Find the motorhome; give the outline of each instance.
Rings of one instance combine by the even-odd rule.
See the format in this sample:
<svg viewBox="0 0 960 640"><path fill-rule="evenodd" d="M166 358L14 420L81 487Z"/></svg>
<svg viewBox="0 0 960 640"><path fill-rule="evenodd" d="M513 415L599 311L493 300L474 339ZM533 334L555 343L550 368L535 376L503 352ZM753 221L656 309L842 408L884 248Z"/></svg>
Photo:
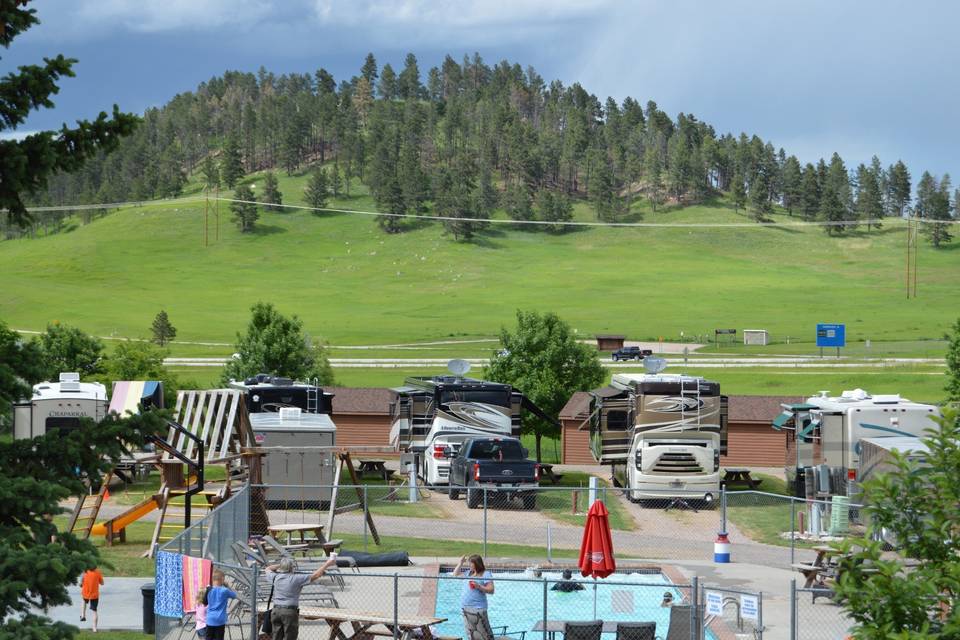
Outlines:
<svg viewBox="0 0 960 640"><path fill-rule="evenodd" d="M98 421L106 417L108 405L106 387L101 383L80 382L79 373L60 373L58 382L42 382L33 386L31 398L14 404L14 438L25 439L40 436L54 430L71 430L79 427L83 418L87 418Z"/></svg>
<svg viewBox="0 0 960 640"><path fill-rule="evenodd" d="M903 436L912 437L922 436L924 431L937 426L934 420L940 414L936 406L913 402L896 394L872 395L862 389L842 391L841 396L832 396L826 390L797 404L782 405L783 410L773 421L773 428L784 431L786 446L786 477L798 496L806 495L806 469L825 465L829 472L829 483L818 480L817 494L848 494L848 481L855 480L860 461L861 441L867 438L879 438ZM818 478L827 476L821 472Z"/></svg>
<svg viewBox="0 0 960 640"><path fill-rule="evenodd" d="M416 454L419 459L417 472L428 485L446 484L448 480L450 460L468 437L520 437L522 409L530 410L542 419L553 422L520 392L514 389L512 385L464 377L470 366L464 361L452 361L450 366L453 374L428 377L408 377L402 387L392 389L390 443L397 451Z"/></svg>
<svg viewBox="0 0 960 640"><path fill-rule="evenodd" d="M721 395L719 383L694 376L661 373L662 366L648 358L654 372L643 374L614 374L610 385L593 391L589 423L591 450L597 462L611 466L614 480L626 489L626 496L633 501L662 499L675 500L703 500L709 504L720 495L720 456L726 452L727 416L727 398Z"/></svg>

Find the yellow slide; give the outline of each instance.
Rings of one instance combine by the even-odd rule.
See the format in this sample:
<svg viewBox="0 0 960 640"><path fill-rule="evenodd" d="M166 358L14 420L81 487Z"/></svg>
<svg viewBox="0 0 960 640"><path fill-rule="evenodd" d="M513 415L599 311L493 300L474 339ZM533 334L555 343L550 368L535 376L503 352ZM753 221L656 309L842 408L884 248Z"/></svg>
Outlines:
<svg viewBox="0 0 960 640"><path fill-rule="evenodd" d="M107 524L112 524L112 531L116 534L130 524L159 507L156 497L150 497L111 519L94 525L91 531L91 535L105 536L107 531Z"/></svg>

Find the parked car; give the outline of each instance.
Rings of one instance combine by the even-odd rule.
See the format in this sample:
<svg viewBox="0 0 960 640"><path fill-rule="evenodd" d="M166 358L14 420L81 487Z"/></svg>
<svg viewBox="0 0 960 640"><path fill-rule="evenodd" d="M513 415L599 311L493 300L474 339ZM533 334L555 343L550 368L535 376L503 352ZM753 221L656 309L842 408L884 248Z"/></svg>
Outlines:
<svg viewBox="0 0 960 640"><path fill-rule="evenodd" d="M613 361L630 360L641 360L646 357L653 355L653 351L649 349L642 349L637 346L626 346L614 351L611 356Z"/></svg>
<svg viewBox="0 0 960 640"><path fill-rule="evenodd" d="M451 452L448 495L452 501L458 499L461 491L465 491L468 509L478 508L483 502L484 490L487 495L487 500L517 498L521 500L525 509L534 509L536 502L536 492L539 485L539 464L527 459L528 452L516 438L472 438L465 441L457 453Z"/></svg>

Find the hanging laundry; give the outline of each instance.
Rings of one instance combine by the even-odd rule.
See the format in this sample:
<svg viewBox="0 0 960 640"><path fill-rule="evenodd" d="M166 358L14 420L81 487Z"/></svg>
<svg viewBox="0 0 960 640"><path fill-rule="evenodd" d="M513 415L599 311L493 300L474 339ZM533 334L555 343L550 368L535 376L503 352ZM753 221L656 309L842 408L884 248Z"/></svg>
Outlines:
<svg viewBox="0 0 960 640"><path fill-rule="evenodd" d="M212 566L211 560L184 555L182 558L183 612L195 612L197 603L196 596L199 590L209 585L211 576Z"/></svg>
<svg viewBox="0 0 960 640"><path fill-rule="evenodd" d="M156 557L156 585L154 611L156 615L165 617L178 618L183 617L183 563L182 554L159 551Z"/></svg>

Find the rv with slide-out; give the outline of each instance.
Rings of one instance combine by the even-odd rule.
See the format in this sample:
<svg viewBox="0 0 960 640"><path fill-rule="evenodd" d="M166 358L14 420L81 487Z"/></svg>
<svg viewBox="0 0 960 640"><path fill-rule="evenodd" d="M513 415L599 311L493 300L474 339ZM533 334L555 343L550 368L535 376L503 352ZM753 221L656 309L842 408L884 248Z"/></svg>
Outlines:
<svg viewBox="0 0 960 640"><path fill-rule="evenodd" d="M611 466L614 481L625 489L625 495L632 501L675 500L699 500L709 504L720 495L720 456L726 452L727 398L721 395L719 383L694 376L660 373L665 363L649 358L645 362L651 374L614 374L610 385L591 392L590 437L592 453L597 461Z"/></svg>

